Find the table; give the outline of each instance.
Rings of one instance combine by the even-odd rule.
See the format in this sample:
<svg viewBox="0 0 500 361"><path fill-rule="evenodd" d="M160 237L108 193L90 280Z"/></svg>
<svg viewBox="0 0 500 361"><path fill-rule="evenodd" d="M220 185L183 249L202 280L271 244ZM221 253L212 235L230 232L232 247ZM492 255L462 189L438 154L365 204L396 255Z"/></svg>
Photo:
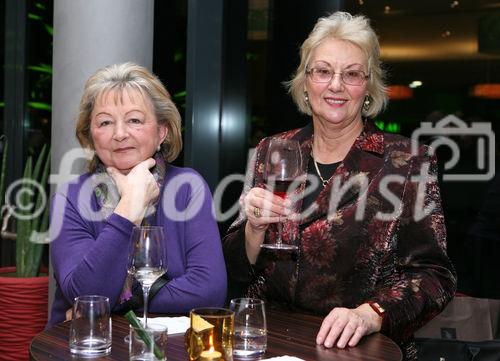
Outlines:
<svg viewBox="0 0 500 361"><path fill-rule="evenodd" d="M315 338L322 319L317 316L274 310L267 310L268 330L268 347L264 358L286 355L295 356L308 361L353 361L357 360L370 361L402 361L402 353L396 344L389 338L378 333L363 338L359 345L353 348L341 349L328 349L315 345ZM68 348L69 322L64 322L40 333L33 340L30 346L30 359L38 361L66 361L72 359ZM128 344L123 340L129 329L128 323L123 316L113 315L113 333L112 354L106 357L91 359L94 360L128 360ZM167 361L184 361L188 359L184 344L184 335L169 335Z"/></svg>

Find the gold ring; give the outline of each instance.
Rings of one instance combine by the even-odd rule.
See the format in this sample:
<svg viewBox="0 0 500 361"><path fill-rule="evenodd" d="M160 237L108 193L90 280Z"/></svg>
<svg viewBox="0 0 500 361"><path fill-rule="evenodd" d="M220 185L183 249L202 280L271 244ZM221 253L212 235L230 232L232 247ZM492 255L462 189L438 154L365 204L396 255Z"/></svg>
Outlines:
<svg viewBox="0 0 500 361"><path fill-rule="evenodd" d="M257 207L255 207L254 206L253 213L256 218L260 218L262 216L261 211L261 209Z"/></svg>

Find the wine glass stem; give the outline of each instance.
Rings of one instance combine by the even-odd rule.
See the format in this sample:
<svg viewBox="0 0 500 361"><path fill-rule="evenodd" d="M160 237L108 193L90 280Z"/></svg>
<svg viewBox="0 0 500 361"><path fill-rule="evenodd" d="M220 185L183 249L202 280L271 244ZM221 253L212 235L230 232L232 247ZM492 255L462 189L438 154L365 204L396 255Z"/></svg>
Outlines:
<svg viewBox="0 0 500 361"><path fill-rule="evenodd" d="M283 223L278 221L277 226L278 235L276 243L279 244L283 243L282 242L282 237Z"/></svg>
<svg viewBox="0 0 500 361"><path fill-rule="evenodd" d="M144 328L148 327L147 326L147 316L148 298L150 289L151 288L147 286L143 286L143 293L144 303L143 310Z"/></svg>

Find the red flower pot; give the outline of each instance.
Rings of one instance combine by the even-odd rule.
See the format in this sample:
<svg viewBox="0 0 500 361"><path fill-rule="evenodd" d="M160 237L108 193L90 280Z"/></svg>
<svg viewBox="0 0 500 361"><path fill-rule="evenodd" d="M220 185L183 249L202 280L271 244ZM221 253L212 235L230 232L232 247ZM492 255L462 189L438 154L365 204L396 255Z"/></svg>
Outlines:
<svg viewBox="0 0 500 361"><path fill-rule="evenodd" d="M0 360L29 360L29 346L32 339L36 334L43 330L47 321L48 311L48 276L24 278L19 278L15 277L15 267L0 268Z"/></svg>

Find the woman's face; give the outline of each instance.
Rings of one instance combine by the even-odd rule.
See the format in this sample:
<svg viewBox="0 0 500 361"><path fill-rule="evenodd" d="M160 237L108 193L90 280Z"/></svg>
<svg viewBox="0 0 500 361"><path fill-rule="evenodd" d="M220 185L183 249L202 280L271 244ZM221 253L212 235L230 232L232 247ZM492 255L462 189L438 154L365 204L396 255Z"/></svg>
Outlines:
<svg viewBox="0 0 500 361"><path fill-rule="evenodd" d="M167 127L158 124L152 103L148 97L142 96L139 91L126 89L122 91L113 90L105 93L97 98L91 117L90 125L91 135L96 153L106 167L111 166L117 168L121 173L126 174L137 164L151 157L155 152L157 148L164 140L167 134Z"/></svg>
<svg viewBox="0 0 500 361"><path fill-rule="evenodd" d="M352 43L334 38L329 38L312 51L308 69L315 68L328 69L335 73L331 81L326 83L319 83L312 81L311 76L306 77L306 88L314 120L327 124L343 127L348 125L355 121L361 121L361 110L364 99L367 93L367 81L364 81L362 85L348 85L343 82L339 73L348 70L361 70L367 75L368 73L366 56L360 48Z"/></svg>

